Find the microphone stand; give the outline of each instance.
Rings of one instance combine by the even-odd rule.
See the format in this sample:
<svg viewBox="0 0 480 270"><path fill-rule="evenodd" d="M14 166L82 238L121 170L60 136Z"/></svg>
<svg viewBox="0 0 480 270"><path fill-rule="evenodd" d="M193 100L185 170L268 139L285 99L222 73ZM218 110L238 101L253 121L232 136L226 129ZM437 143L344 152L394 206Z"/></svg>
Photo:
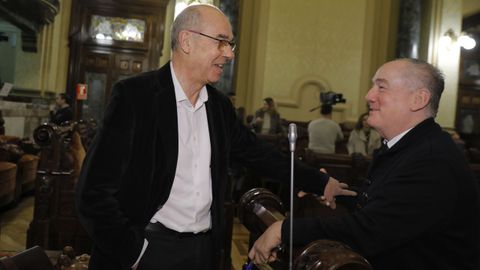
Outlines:
<svg viewBox="0 0 480 270"><path fill-rule="evenodd" d="M296 124L290 122L289 126L289 130L288 137L291 155L290 186L290 225L289 248L289 270L292 270L293 264L293 218L294 186L294 157L295 145L297 137L297 131Z"/></svg>

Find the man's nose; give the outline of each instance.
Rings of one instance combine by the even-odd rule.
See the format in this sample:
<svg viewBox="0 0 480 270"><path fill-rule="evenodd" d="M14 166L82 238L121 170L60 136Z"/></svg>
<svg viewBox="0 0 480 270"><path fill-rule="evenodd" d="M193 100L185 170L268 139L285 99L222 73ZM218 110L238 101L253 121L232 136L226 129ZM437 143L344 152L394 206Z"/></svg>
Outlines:
<svg viewBox="0 0 480 270"><path fill-rule="evenodd" d="M373 86L372 89L371 87L365 96L364 99L368 102L372 100L374 95L374 91Z"/></svg>
<svg viewBox="0 0 480 270"><path fill-rule="evenodd" d="M231 46L225 46L223 49L223 56L228 59L230 60L234 58L235 56L235 55Z"/></svg>

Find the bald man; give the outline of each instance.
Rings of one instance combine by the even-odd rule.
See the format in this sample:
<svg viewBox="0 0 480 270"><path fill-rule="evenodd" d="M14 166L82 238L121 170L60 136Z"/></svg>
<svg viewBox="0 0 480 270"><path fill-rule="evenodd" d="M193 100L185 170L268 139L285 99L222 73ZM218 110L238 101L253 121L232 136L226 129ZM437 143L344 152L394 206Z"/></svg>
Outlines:
<svg viewBox="0 0 480 270"><path fill-rule="evenodd" d="M318 239L330 239L343 242L367 258L375 269L404 270L420 270L431 269L442 270L457 269L470 270L479 269L480 241L480 206L478 185L463 155L458 149L450 137L434 120L438 110L440 98L444 88L444 78L440 71L428 63L414 59L399 59L385 64L378 69L372 80L373 84L365 98L369 105L368 124L377 130L385 140L382 150L375 153L368 174L370 184L358 198L359 210L349 215L326 219L315 218L293 219L293 244L301 246ZM275 260L277 255L273 248L289 241L289 222L276 222L257 240L248 256L257 263Z"/></svg>

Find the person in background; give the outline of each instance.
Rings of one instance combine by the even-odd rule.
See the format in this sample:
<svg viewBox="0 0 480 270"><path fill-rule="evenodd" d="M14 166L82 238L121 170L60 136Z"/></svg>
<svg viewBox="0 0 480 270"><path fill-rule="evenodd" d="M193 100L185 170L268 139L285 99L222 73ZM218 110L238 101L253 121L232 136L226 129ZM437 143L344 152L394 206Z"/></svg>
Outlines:
<svg viewBox="0 0 480 270"><path fill-rule="evenodd" d="M463 155L448 134L434 121L444 87L444 79L442 73L432 65L416 59L397 59L380 66L373 78L373 85L365 97L369 105L368 124L377 130L386 141L374 155L368 174L371 183L358 198L358 210L350 214L326 218L294 218L293 223L293 241L295 246L301 246L318 239L329 239L343 242L366 258L376 270L423 270L427 269L446 270L456 269L469 270L480 270L480 205L479 186ZM273 249L282 243L288 244L290 227L288 218L270 226L256 242L248 255L257 263L275 260L277 255Z"/></svg>
<svg viewBox="0 0 480 270"><path fill-rule="evenodd" d="M210 85L220 79L225 64L233 59L235 44L231 26L226 16L216 7L204 4L189 5L176 17L172 25L171 36L172 57L170 62L159 69L121 80L114 85L104 118L88 150L77 185L75 201L79 218L93 242L89 270L118 270L127 269L150 270L203 270L220 269L223 259L230 255L225 251L227 218L225 211L225 202L229 192L228 170L231 160L271 177L288 182L290 174L290 159L268 144L261 142L256 135L238 121L235 109L227 96ZM324 194L326 203L333 205L335 195L356 195L353 191L347 190L345 185L314 168L308 167L298 162L295 169L297 185L303 190Z"/></svg>
<svg viewBox="0 0 480 270"><path fill-rule="evenodd" d="M73 111L70 105L71 104L71 100L70 96L64 93L61 93L56 96L55 103L55 104L52 109L51 107L50 114L50 121L55 124L59 125L64 122L73 120Z"/></svg>
<svg viewBox="0 0 480 270"><path fill-rule="evenodd" d="M335 146L336 142L343 140L344 136L340 127L339 124L332 120L332 106L328 104L323 104L320 109L321 118L311 121L308 125L309 141L308 148L317 153L322 153L331 154L335 153Z"/></svg>
<svg viewBox="0 0 480 270"><path fill-rule="evenodd" d="M351 132L348 141L347 146L348 154L359 153L365 156L371 156L373 153L373 151L381 146L381 138L379 134L373 129L369 126L367 121L368 117L368 112L362 114L359 118L354 128Z"/></svg>
<svg viewBox="0 0 480 270"><path fill-rule="evenodd" d="M251 124L255 132L261 134L276 134L283 133L283 129L281 125L281 121L280 114L277 112L274 100L270 97L268 97L263 100L263 107L256 111L255 116Z"/></svg>

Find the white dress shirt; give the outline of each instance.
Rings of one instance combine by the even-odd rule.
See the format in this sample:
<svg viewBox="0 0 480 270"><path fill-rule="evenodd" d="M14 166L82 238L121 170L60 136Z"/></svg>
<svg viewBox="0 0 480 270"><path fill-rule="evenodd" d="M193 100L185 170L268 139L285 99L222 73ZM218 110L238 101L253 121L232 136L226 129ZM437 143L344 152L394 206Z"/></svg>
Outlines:
<svg viewBox="0 0 480 270"><path fill-rule="evenodd" d="M205 85L201 90L196 104L192 105L186 96L177 78L171 64L172 75L175 91L177 106L178 130L178 155L176 171L174 181L168 199L164 205L156 212L151 221L154 222L160 222L166 227L179 232L191 232L196 233L205 231L211 228L211 221L210 208L212 201L212 184L210 167L211 155L211 148L205 102L209 99Z"/></svg>
<svg viewBox="0 0 480 270"><path fill-rule="evenodd" d="M210 208L212 201L212 183L210 170L211 148L205 104L208 99L208 95L205 85L200 91L198 99L194 107L190 102L186 96L178 80L175 75L172 64L170 63L172 78L174 85L177 108L178 132L178 156L175 176L169 196L165 204L161 206L151 219L151 223L160 222L166 227L179 232L191 232L196 233L205 231L211 228L211 221ZM136 268L148 245L147 239L144 239L144 243L139 256L131 269Z"/></svg>

